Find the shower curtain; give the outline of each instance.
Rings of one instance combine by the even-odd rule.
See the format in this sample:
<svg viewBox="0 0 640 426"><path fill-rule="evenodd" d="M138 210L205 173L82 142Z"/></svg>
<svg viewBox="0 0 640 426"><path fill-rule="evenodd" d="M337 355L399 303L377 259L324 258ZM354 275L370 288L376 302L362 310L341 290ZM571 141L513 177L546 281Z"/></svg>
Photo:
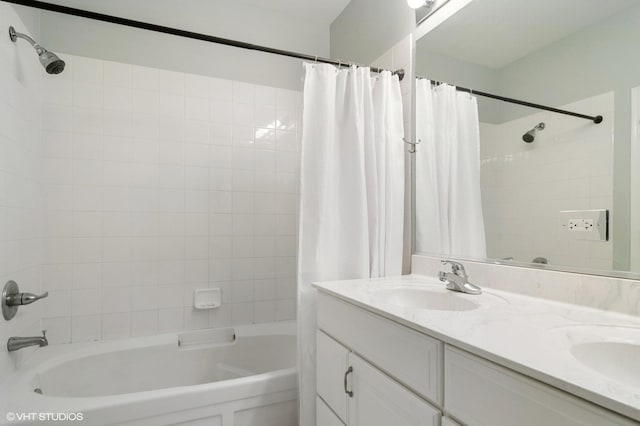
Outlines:
<svg viewBox="0 0 640 426"><path fill-rule="evenodd" d="M432 86L430 80L417 80L416 99L416 125L417 139L421 140L416 155L416 251L428 253L479 258L486 258L486 246L481 197L480 172L480 143L477 99L468 93L458 92L454 86L446 85Z"/></svg>
<svg viewBox="0 0 640 426"><path fill-rule="evenodd" d="M315 359L316 293L310 284L315 281L362 278L401 274L403 241L404 179L403 117L399 79L387 71L372 79L369 68L352 67L340 71L331 65L305 64L298 272L298 326L300 409L300 425L311 426L315 424Z"/></svg>

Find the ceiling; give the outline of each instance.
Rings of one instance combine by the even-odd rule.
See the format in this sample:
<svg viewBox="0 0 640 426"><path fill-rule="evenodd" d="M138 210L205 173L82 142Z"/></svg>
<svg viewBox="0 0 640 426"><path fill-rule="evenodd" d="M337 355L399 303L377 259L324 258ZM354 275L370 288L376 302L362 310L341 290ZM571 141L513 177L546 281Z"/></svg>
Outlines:
<svg viewBox="0 0 640 426"><path fill-rule="evenodd" d="M573 33L605 19L633 5L640 4L640 0L475 0L418 41L418 54L431 51L491 68L501 68Z"/></svg>
<svg viewBox="0 0 640 426"><path fill-rule="evenodd" d="M241 2L284 13L290 15L298 16L308 20L328 25L330 25L335 19L344 9L351 0L241 0Z"/></svg>

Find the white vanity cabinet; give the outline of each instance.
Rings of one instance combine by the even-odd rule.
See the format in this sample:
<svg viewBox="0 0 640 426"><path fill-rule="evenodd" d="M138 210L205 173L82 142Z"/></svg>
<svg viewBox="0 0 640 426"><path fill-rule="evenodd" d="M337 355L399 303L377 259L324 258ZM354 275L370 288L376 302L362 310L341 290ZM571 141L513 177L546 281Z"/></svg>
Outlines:
<svg viewBox="0 0 640 426"><path fill-rule="evenodd" d="M450 346L445 348L445 391L446 409L462 422L469 425L488 426L538 426L542 425L555 426L629 426L638 424L567 393L563 392L496 364Z"/></svg>
<svg viewBox="0 0 640 426"><path fill-rule="evenodd" d="M317 384L318 399L317 404L317 426L331 426L343 424L350 426L385 426L390 425L423 426L440 426L441 412L397 382L319 330L317 336L318 371Z"/></svg>
<svg viewBox="0 0 640 426"><path fill-rule="evenodd" d="M386 426L390 425L423 426L440 426L441 412L435 406L442 397L442 344L436 340L335 298L321 294L318 301L317 364L317 394L322 403L317 411L317 426L332 426L336 420L347 426ZM332 416L327 413L327 409L331 410Z"/></svg>
<svg viewBox="0 0 640 426"><path fill-rule="evenodd" d="M324 426L419 426L603 426L630 426L638 423L593 404L494 363L451 346L420 332L321 291L318 296L317 367L317 426Z"/></svg>

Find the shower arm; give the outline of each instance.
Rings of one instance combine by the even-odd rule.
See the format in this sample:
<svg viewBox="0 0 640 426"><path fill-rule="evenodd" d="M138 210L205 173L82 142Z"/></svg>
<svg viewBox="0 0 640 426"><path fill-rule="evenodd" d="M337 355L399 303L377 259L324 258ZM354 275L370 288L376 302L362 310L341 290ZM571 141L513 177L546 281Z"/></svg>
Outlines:
<svg viewBox="0 0 640 426"><path fill-rule="evenodd" d="M9 34L10 38L13 42L17 42L17 38L21 38L29 42L39 55L47 51L47 50L38 44L34 39L27 35L22 33L16 32L12 25L9 29Z"/></svg>

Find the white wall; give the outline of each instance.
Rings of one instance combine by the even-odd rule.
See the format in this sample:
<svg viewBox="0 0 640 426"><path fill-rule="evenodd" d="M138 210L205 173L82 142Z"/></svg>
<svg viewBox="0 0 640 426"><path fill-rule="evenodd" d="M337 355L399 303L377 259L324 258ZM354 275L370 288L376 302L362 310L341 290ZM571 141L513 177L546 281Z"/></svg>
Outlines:
<svg viewBox="0 0 640 426"><path fill-rule="evenodd" d="M46 202L44 280L50 292L43 321L53 343L119 338L181 330L290 319L295 315L296 218L298 197L300 92L63 54L69 65L63 74L46 82L44 105L44 134L45 154L43 162ZM224 305L218 309L203 312L192 308L194 288L221 287Z"/></svg>
<svg viewBox="0 0 640 426"><path fill-rule="evenodd" d="M0 132L0 286L4 287L7 280L15 280L23 291L38 293L41 291L42 203L40 160L42 148L40 130L40 89L43 70L34 51L26 42L14 44L5 36L0 38ZM8 323L0 316L0 378L13 368L17 359L33 349L26 349L18 353L9 354L4 347L10 336L38 335L40 331L40 316L43 306L42 301L19 309L17 316ZM5 31L11 24L20 29L26 27L9 4L0 3L0 27Z"/></svg>
<svg viewBox="0 0 640 426"><path fill-rule="evenodd" d="M53 13L43 12L41 20L41 42L52 49L77 55L158 68L299 90L302 79L302 66L300 60L265 53L255 52L198 41ZM258 7L227 0L120 0L51 0L54 3L207 34L283 49L321 56L329 56L329 30L328 25Z"/></svg>
<svg viewBox="0 0 640 426"><path fill-rule="evenodd" d="M488 257L494 259L512 257L519 262L530 262L537 257L546 257L551 264L599 270L611 270L613 266L613 243L607 242L564 239L559 232L559 212L564 210L613 209L613 124L614 94L609 93L589 98L561 107L590 114L602 113L609 119L596 126L587 121L548 112L541 112L500 124L481 123L481 158L482 194ZM529 145L521 141L522 133L540 122L547 124L545 130L537 133L535 141ZM616 215L611 214L613 230L617 226Z"/></svg>
<svg viewBox="0 0 640 426"><path fill-rule="evenodd" d="M415 28L415 13L404 0L352 0L331 25L331 53L332 57L368 65L391 49L399 42L412 33Z"/></svg>

